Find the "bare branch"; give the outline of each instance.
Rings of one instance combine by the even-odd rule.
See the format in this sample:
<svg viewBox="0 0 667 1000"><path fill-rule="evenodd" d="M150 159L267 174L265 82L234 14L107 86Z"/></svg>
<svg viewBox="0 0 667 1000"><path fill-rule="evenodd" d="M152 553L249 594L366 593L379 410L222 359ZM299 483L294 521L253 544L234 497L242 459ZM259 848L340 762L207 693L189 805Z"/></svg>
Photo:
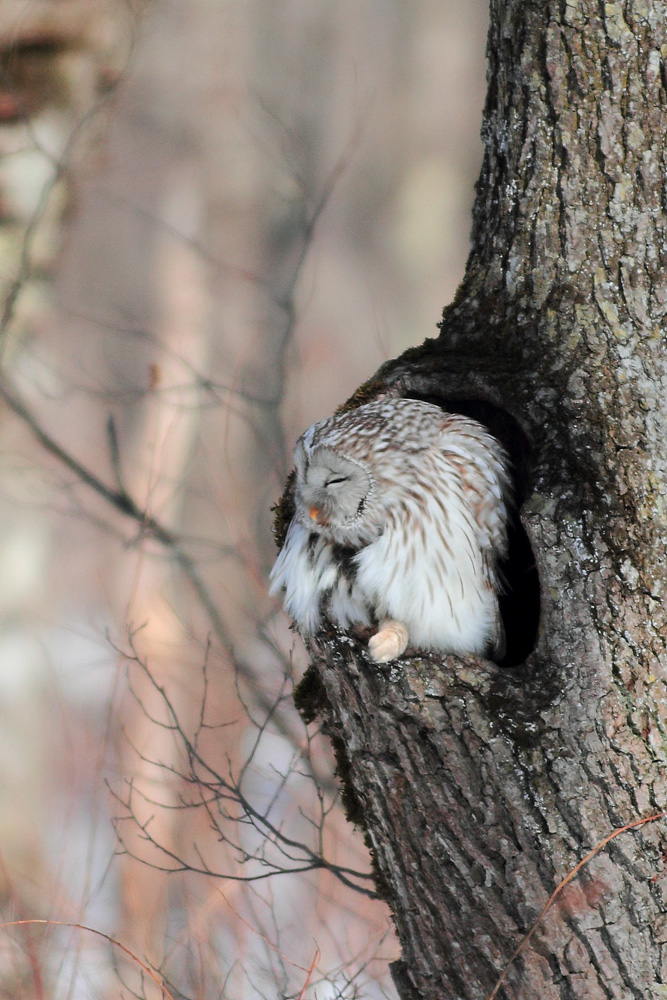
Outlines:
<svg viewBox="0 0 667 1000"><path fill-rule="evenodd" d="M120 823L130 821L141 831L142 838L174 864L160 869L167 871L189 871L237 881L257 881L270 875L324 869L348 887L371 898L377 898L377 893L355 880L372 881L374 875L332 863L302 841L289 836L268 817L276 798L275 794L262 811L254 806L242 790L242 782L267 724L262 727L236 779L230 771L226 777L203 757L199 748L198 733L192 739L187 735L173 703L164 686L158 682L134 646L134 638L130 635L130 651L124 654L127 660L138 667L166 709L168 721L160 721L149 715L151 722L175 734L183 750L187 764L187 771L150 757L133 747L139 759L197 791L197 800L179 798L178 805L154 802L130 781L126 795L113 792L114 797L126 809L126 815L116 821L117 829ZM132 800L137 794L144 802L166 809L204 809L217 836L235 850L245 864L253 859L269 869L261 873L237 875L215 870L200 856L201 864L194 865L157 840L150 831L151 819L139 821ZM231 821L249 825L262 837L262 842L254 852L231 840L228 825ZM264 857L265 844L277 848L281 857L291 864L287 868ZM221 806L223 802L235 806L234 815ZM119 840L124 849L128 850L119 829ZM221 812L220 820L213 814L214 806ZM322 823L328 810L321 806ZM202 708L199 718L201 723L205 715ZM319 848L322 844L320 827ZM283 785L288 778L282 776Z"/></svg>

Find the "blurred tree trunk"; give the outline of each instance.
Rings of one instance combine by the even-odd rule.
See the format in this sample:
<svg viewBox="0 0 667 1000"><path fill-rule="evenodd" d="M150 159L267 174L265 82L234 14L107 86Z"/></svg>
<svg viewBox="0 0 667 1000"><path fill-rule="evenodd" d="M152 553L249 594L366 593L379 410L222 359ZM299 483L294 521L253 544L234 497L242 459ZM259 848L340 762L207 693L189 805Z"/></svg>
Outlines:
<svg viewBox="0 0 667 1000"><path fill-rule="evenodd" d="M509 671L479 660L407 658L392 669L371 665L359 647L326 635L313 648L314 664L297 694L304 712L321 711L335 744L351 817L365 827L403 947L394 977L402 999L488 998L508 960L559 882L589 850L616 828L667 808L666 538L667 534L667 362L665 349L667 153L667 25L662 4L491 0L489 88L484 117L485 156L474 213L472 248L465 280L443 320L440 337L388 364L350 402L360 402L379 392L428 398L483 415L514 450L521 519L532 544L541 584L540 629L532 652ZM568 886L510 969L498 997L530 999L659 997L667 990L667 823L659 820L617 836ZM536 595L534 581L516 599L508 623L516 650L530 645Z"/></svg>

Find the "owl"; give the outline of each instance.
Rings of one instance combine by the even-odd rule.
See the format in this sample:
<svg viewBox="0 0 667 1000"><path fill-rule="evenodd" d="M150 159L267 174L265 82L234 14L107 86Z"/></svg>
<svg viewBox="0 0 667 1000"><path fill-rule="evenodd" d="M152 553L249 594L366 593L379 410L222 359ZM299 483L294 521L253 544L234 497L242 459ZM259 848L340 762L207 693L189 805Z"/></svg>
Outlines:
<svg viewBox="0 0 667 1000"><path fill-rule="evenodd" d="M497 564L507 553L507 524L510 487L508 456L497 440L478 422L426 402L400 398L384 398L313 424L298 440L295 450L295 512L271 575L271 593L284 592L284 606L304 636L314 635L325 616L342 627L374 626L367 648L373 661L386 662L401 656L409 645L425 650L474 654L501 659L504 648L504 631L498 608L499 578Z"/></svg>

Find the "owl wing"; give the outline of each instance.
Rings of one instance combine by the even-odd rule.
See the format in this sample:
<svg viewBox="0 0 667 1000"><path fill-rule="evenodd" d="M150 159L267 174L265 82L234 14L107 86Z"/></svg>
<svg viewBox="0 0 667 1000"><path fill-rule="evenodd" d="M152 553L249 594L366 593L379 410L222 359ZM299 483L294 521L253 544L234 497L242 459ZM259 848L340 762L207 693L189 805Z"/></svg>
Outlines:
<svg viewBox="0 0 667 1000"><path fill-rule="evenodd" d="M494 621L489 641L489 654L497 663L504 658L506 650L505 631L497 599L497 593L503 589L503 578L498 566L498 560L506 557L508 548L507 519L507 507L510 495L509 458L499 442L480 425L465 418L454 417L455 441L449 440L449 434L445 434L445 447L461 478L464 497L473 516L487 584L496 593Z"/></svg>
<svg viewBox="0 0 667 1000"><path fill-rule="evenodd" d="M474 486L467 485L467 499L471 507L477 527L477 536L483 562L487 586L495 593L494 616L487 655L497 663L504 658L506 650L506 636L498 602L497 595L504 590L504 577L498 566L498 559L506 556L508 543L506 521L506 507L503 493L495 488L495 483L489 484L489 488L481 488L479 483Z"/></svg>
<svg viewBox="0 0 667 1000"><path fill-rule="evenodd" d="M478 423L457 415L448 415L440 440L440 446L460 478L464 497L474 518L479 546L491 570L497 558L503 558L507 553L507 505L510 492L510 482L508 472L509 459L499 442Z"/></svg>

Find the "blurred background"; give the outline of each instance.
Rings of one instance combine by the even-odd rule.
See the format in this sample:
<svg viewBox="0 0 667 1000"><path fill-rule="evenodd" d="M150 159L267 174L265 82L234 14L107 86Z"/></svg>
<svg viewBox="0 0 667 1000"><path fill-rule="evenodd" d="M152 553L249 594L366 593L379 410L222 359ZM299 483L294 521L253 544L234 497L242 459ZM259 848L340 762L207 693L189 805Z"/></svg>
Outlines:
<svg viewBox="0 0 667 1000"><path fill-rule="evenodd" d="M0 0L0 446L0 997L161 997L154 975L174 998L395 998L387 964L399 955L386 905L369 897L369 853L340 806L329 745L314 724L306 728L291 704L291 688L305 668L304 651L265 585L274 554L270 507L280 496L295 439L307 425L328 415L387 359L430 336L464 272L474 183L479 169L487 10L484 0L165 0Z"/></svg>

